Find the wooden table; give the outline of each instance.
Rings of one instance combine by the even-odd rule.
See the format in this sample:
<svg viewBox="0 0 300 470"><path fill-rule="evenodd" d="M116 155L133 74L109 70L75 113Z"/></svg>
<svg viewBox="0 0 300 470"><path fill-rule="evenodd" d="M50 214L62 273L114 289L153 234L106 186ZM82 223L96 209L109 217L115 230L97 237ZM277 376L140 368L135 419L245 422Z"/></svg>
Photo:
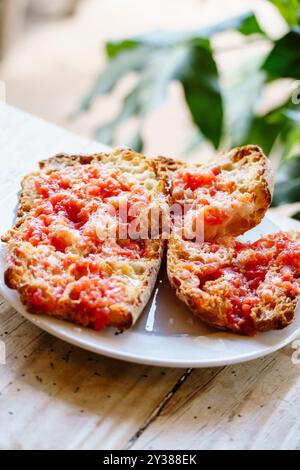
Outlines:
<svg viewBox="0 0 300 470"><path fill-rule="evenodd" d="M300 447L300 366L291 363L292 348L288 347L267 357L240 365L206 369L182 370L135 365L110 359L81 350L51 336L27 321L0 297L0 339L5 342L7 354L6 365L0 365L0 449L213 449L217 448L234 449L292 449ZM16 189L23 174L35 167L37 161L59 152L92 152L103 149L102 145L84 139L10 107L0 103L0 144L1 152L0 197L4 198Z"/></svg>

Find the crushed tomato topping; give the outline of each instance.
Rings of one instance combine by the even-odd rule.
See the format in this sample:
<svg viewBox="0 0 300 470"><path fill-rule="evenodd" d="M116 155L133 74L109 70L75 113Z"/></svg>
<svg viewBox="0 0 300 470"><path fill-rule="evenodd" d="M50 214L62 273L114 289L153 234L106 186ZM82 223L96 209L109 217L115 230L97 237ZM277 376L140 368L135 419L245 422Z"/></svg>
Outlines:
<svg viewBox="0 0 300 470"><path fill-rule="evenodd" d="M242 243L235 240L234 247L234 253L232 259L221 262L215 262L207 264L195 260L194 267L190 264L190 269L197 274L199 281L199 288L212 293L213 281L218 281L218 289L220 289L220 281L225 281L225 290L221 293L228 302L227 318L231 329L249 335L255 334L255 328L251 313L252 309L262 300L271 306L273 306L275 289L279 288L283 290L285 296L292 298L300 294L299 278L300 274L300 241L294 241L286 233L280 232L260 239L253 243ZM276 277L269 282L265 282L263 290L259 290L261 283L266 280L266 275L271 266L276 270ZM211 249L210 253L216 253L221 249L222 245L207 242Z"/></svg>
<svg viewBox="0 0 300 470"><path fill-rule="evenodd" d="M92 164L90 165L70 167L64 170L54 171L49 174L38 177L35 181L35 186L37 194L26 220L18 234L19 238L30 243L34 246L42 244L53 246L55 250L64 252L70 249L74 251L75 246L80 250L85 247L90 251L100 251L103 241L97 232L95 224L90 223L94 215L97 222L97 211L102 210L109 215L113 209L113 219L116 220L119 215L119 207L117 203L120 198L125 197L126 205L126 211L123 217L127 224L133 221L138 215L140 210L146 207L149 202L149 196L141 185L128 182L119 170L100 167ZM110 255L114 255L136 259L146 256L145 243L142 239L128 244L128 240L116 240L110 247ZM114 221L110 219L110 224Z"/></svg>
<svg viewBox="0 0 300 470"><path fill-rule="evenodd" d="M35 181L36 196L24 222L16 232L13 256L20 261L26 263L36 282L24 286L21 294L27 306L36 312L59 315L61 311L64 317L71 307L73 320L82 325L87 325L99 330L106 325L111 307L124 299L126 287L124 283L124 276L114 272L109 263L110 258L117 256L119 262L130 260L137 260L149 257L147 241L142 239L135 240L118 238L118 232L116 237L100 238L97 229L97 216L99 211L107 217L108 223L112 224L117 220L120 199L126 202L125 220L127 224L138 216L137 206L140 210L149 205L149 195L141 184L129 182L120 170L100 167L93 164L70 167L37 177ZM32 248L21 244L26 241Z"/></svg>
<svg viewBox="0 0 300 470"><path fill-rule="evenodd" d="M198 169L192 172L188 169L178 170L175 174L172 183L172 196L173 202L183 203L188 201L191 205L190 209L199 208L203 208L204 222L207 226L216 226L221 224L229 218L229 209L234 204L247 204L252 201L252 196L247 193L240 193L235 182L225 177L221 169L217 168L207 169Z"/></svg>

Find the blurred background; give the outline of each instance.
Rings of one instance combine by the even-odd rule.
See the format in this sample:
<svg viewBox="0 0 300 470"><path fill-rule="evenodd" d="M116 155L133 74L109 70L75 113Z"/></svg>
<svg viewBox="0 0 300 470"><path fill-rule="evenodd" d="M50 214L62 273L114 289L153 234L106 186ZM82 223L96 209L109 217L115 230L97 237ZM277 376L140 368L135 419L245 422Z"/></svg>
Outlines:
<svg viewBox="0 0 300 470"><path fill-rule="evenodd" d="M197 161L206 161L218 150L246 143L260 144L278 168L274 206L283 206L285 212L299 219L300 183L300 55L299 0L57 0L0 0L0 80L5 81L7 102L82 135L113 145L128 145L151 156L160 154Z"/></svg>

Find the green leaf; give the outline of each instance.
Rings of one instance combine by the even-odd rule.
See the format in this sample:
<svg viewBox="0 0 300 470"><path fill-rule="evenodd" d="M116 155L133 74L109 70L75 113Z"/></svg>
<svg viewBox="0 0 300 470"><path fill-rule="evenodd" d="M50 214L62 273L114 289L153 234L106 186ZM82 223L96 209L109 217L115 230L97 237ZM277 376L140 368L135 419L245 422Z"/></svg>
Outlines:
<svg viewBox="0 0 300 470"><path fill-rule="evenodd" d="M96 135L97 140L105 139L102 141L107 144L112 143L114 134L118 126L124 121L134 116L142 117L159 105L165 98L168 86L170 81L178 77L180 70L182 70L188 57L188 49L184 47L176 47L178 48L163 49L153 52L148 58L148 62L140 73L139 79L136 85L125 98L123 102L122 110L114 120L97 129Z"/></svg>
<svg viewBox="0 0 300 470"><path fill-rule="evenodd" d="M284 154L283 158L286 159L290 159L295 157L295 155L299 154L300 156L300 128L298 125L297 127L293 127L288 130L287 135L284 140L285 146Z"/></svg>
<svg viewBox="0 0 300 470"><path fill-rule="evenodd" d="M292 218L293 218L299 221L300 221L300 212L298 212L294 214L293 213Z"/></svg>
<svg viewBox="0 0 300 470"><path fill-rule="evenodd" d="M282 16L285 20L290 26L297 25L298 21L299 8L300 6L299 0L269 0L279 11Z"/></svg>
<svg viewBox="0 0 300 470"><path fill-rule="evenodd" d="M265 35L265 32L261 28L257 20L255 15L251 12L245 12L247 13L231 18L225 20L207 27L195 30L190 32L182 33L186 35L186 39L192 39L196 37L204 38L209 39L215 34L222 33L228 31L236 30L242 34L247 35L258 34Z"/></svg>
<svg viewBox="0 0 300 470"><path fill-rule="evenodd" d="M142 152L144 145L144 144L140 127L129 141L127 145L131 148L137 152Z"/></svg>
<svg viewBox="0 0 300 470"><path fill-rule="evenodd" d="M124 39L109 41L106 46L106 50L109 57L113 57L125 50L135 48L141 46L141 45L155 47L167 47L176 45L182 43L192 42L196 39L209 39L214 34L232 30L236 30L245 35L258 34L265 34L261 28L255 16L251 11L246 13L220 22L207 27L195 29L190 31L170 32L163 32L159 31Z"/></svg>
<svg viewBox="0 0 300 470"><path fill-rule="evenodd" d="M300 177L294 178L281 183L275 184L273 200L271 205L274 207L284 204L298 202L300 201Z"/></svg>
<svg viewBox="0 0 300 470"><path fill-rule="evenodd" d="M140 79L137 85L129 95L128 100L135 102L135 110L134 114L144 115L160 105L166 97L167 88L170 82L175 79L178 79L185 67L189 57L189 51L187 47L179 47L159 50L153 55L141 74Z"/></svg>
<svg viewBox="0 0 300 470"><path fill-rule="evenodd" d="M264 153L268 155L272 149L276 139L280 133L282 129L283 125L281 122L274 122L267 116L258 116L254 118L251 124L250 129L248 135L243 143L254 143L258 145L263 149Z"/></svg>
<svg viewBox="0 0 300 470"><path fill-rule="evenodd" d="M260 69L263 57L259 56L251 61L246 61L237 68L232 71L232 75L233 79L229 86L223 87L224 100L225 104L225 131L228 138L228 145L232 147L244 144L247 139L252 122L254 118L254 109L260 95L264 82L264 74Z"/></svg>
<svg viewBox="0 0 300 470"><path fill-rule="evenodd" d="M211 51L203 46L198 45L191 47L189 61L184 70L182 70L181 78L186 100L194 122L204 136L212 142L216 149L219 145L222 136L223 116L223 106L221 93L218 78L218 70Z"/></svg>
<svg viewBox="0 0 300 470"><path fill-rule="evenodd" d="M250 14L244 16L244 17L238 24L238 20L236 26L231 29L235 29L238 31L242 34L246 35L259 34L265 34L261 28L259 24L255 15L250 13Z"/></svg>
<svg viewBox="0 0 300 470"><path fill-rule="evenodd" d="M292 115L300 108L289 100L288 101L264 115L255 117L252 121L248 136L246 138L244 143L255 143L260 146L261 146L265 153L269 154L272 149L275 142L279 136L280 136L287 150L287 143L290 138L289 136L291 132L297 125L292 118Z"/></svg>
<svg viewBox="0 0 300 470"><path fill-rule="evenodd" d="M300 108L299 105L297 109L296 107L293 109L287 109L284 113L288 118L296 124L299 124L300 122Z"/></svg>
<svg viewBox="0 0 300 470"><path fill-rule="evenodd" d="M283 204L296 202L300 201L300 155L298 155L293 158L284 161L277 173L277 178L274 190L274 194L272 204L273 206L277 206Z"/></svg>
<svg viewBox="0 0 300 470"><path fill-rule="evenodd" d="M293 104L291 100L289 100L276 110L274 110L271 114L273 121L281 125L281 129L279 134L282 151L282 155L281 159L283 160L292 158L296 155L300 154L300 129L299 125L300 115L300 105Z"/></svg>
<svg viewBox="0 0 300 470"><path fill-rule="evenodd" d="M119 125L119 121L120 120L116 119L96 129L94 134L94 138L104 144L108 145L112 145L114 141L114 136Z"/></svg>
<svg viewBox="0 0 300 470"><path fill-rule="evenodd" d="M266 59L262 67L262 68L267 74L268 80L272 80L282 78L289 78L300 79L300 28L292 30L276 42L274 47Z"/></svg>
<svg viewBox="0 0 300 470"><path fill-rule="evenodd" d="M178 77L181 69L183 69L188 56L188 50L182 47L167 49L165 48L154 52L148 60L148 62L141 73L137 84L125 98L121 114L119 120L124 120L134 116L143 116L160 105L165 98L168 85L172 80Z"/></svg>
<svg viewBox="0 0 300 470"><path fill-rule="evenodd" d="M137 40L131 39L123 39L125 40L117 41L110 41L106 43L105 48L107 56L111 59L118 55L120 53L131 51L133 49L141 45L141 42Z"/></svg>
<svg viewBox="0 0 300 470"><path fill-rule="evenodd" d="M190 31L152 33L122 40L110 41L106 44L106 52L110 60L106 68L98 77L91 91L81 104L80 111L87 110L96 97L111 92L122 77L131 72L136 72L140 74L137 84L125 98L121 112L113 121L105 124L97 129L96 137L106 143L112 143L114 135L119 125L125 120L133 116L142 117L161 103L165 97L169 82L174 79L181 79L184 88L186 99L194 121L203 134L207 138L217 147L221 139L223 115L222 99L218 82L218 72L210 48L208 38L215 34L234 29L245 35L256 34L264 34L259 25L253 13L247 13L210 26Z"/></svg>
<svg viewBox="0 0 300 470"><path fill-rule="evenodd" d="M89 109L95 97L103 95L110 92L115 86L121 78L130 72L139 71L143 68L149 59L149 50L145 51L145 48L142 47L137 49L126 51L110 61L103 72L99 74L92 89L89 94L85 97L80 106L80 110L83 111Z"/></svg>

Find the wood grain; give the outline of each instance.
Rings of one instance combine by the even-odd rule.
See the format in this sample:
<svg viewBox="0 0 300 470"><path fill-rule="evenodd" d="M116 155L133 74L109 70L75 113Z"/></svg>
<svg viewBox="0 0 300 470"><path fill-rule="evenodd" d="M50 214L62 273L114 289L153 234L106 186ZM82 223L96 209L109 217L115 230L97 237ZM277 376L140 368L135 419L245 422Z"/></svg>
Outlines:
<svg viewBox="0 0 300 470"><path fill-rule="evenodd" d="M7 365L0 365L0 449L207 449L226 448L291 449L300 448L300 427L298 417L300 410L300 365L291 364L293 350L289 347L268 357L232 367L191 370L166 369L130 364L95 355L72 346L45 333L19 315L0 296L0 339L5 342L7 353ZM99 144L87 140L0 103L0 139L1 153L0 196L2 200L8 195L17 192L22 175L36 167L37 161L59 152L93 152L105 148Z"/></svg>
<svg viewBox="0 0 300 470"><path fill-rule="evenodd" d="M56 339L23 321L18 316L8 331L8 358L1 374L0 431L1 449L105 449L126 447L128 439L144 422L182 372L175 370L132 365L94 355Z"/></svg>
<svg viewBox="0 0 300 470"><path fill-rule="evenodd" d="M132 447L134 449L155 449L159 448L170 449L292 449L300 447L299 416L300 365L292 365L291 358L294 350L289 347L280 352L264 358L243 364L220 369L196 370L189 378L155 420Z"/></svg>

